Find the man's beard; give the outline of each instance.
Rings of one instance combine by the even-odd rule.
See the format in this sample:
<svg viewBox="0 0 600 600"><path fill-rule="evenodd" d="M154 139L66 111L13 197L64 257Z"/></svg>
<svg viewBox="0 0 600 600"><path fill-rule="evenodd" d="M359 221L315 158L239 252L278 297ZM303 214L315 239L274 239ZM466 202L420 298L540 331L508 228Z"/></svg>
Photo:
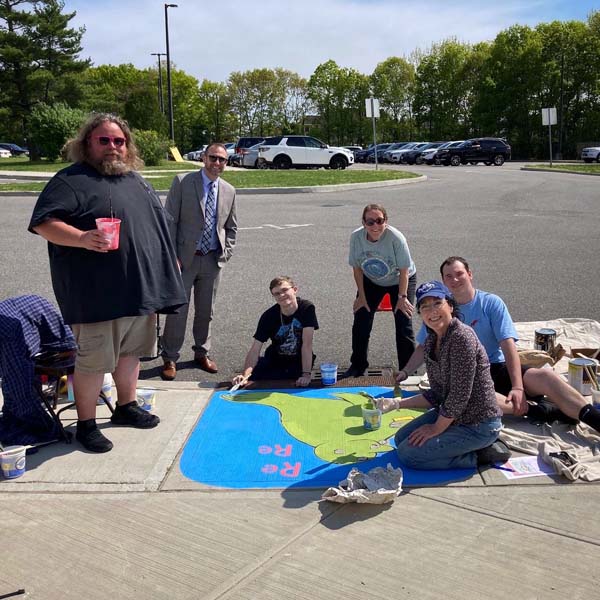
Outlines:
<svg viewBox="0 0 600 600"><path fill-rule="evenodd" d="M132 171L132 167L121 160L112 160L106 159L92 164L102 175L109 176L123 175L128 173Z"/></svg>

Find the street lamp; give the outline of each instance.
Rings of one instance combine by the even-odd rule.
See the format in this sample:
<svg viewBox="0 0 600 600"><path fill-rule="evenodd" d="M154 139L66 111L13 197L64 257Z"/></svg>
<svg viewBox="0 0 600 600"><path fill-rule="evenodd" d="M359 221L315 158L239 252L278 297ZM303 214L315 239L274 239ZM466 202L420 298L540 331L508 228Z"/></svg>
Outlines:
<svg viewBox="0 0 600 600"><path fill-rule="evenodd" d="M152 56L157 56L158 64L158 95L159 107L161 114L164 114L164 107L162 87L162 77L161 56L166 56L166 53L151 53Z"/></svg>
<svg viewBox="0 0 600 600"><path fill-rule="evenodd" d="M171 66L169 42L168 12L168 8L174 7L178 7L178 5L164 3L165 21L166 43L167 74L167 90L168 98L169 120L170 139L174 141L174 131L173 108L172 96L171 77Z"/></svg>

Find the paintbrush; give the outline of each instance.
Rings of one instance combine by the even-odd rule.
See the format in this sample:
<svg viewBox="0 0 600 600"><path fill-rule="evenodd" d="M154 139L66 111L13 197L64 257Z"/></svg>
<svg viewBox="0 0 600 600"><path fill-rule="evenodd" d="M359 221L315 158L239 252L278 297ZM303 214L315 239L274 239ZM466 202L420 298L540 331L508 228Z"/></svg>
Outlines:
<svg viewBox="0 0 600 600"><path fill-rule="evenodd" d="M597 378L594 372L590 369L588 365L582 365L592 385L596 390L600 389ZM589 357L584 355L580 353L576 353L578 357L589 359Z"/></svg>
<svg viewBox="0 0 600 600"><path fill-rule="evenodd" d="M244 377L241 381L231 387L229 391L234 392L238 390L239 390L240 387L248 381L248 377Z"/></svg>

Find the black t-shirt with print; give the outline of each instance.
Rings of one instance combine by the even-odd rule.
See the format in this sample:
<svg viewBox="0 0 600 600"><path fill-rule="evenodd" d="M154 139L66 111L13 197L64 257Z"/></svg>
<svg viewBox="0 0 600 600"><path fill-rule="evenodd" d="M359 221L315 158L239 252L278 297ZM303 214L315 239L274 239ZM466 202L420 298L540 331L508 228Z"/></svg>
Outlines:
<svg viewBox="0 0 600 600"><path fill-rule="evenodd" d="M305 327L319 328L314 304L310 301L298 298L298 309L291 315L283 315L279 305L274 305L261 315L254 337L263 344L271 339L271 344L265 352L265 356L277 363L297 362L301 358L302 334Z"/></svg>

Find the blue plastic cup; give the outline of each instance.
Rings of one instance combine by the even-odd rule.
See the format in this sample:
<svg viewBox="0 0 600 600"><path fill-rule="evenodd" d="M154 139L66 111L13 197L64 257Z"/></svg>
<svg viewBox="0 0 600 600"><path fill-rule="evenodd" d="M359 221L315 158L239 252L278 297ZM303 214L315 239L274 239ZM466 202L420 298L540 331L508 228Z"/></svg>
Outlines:
<svg viewBox="0 0 600 600"><path fill-rule="evenodd" d="M321 373L321 377L323 385L334 385L337 381L337 373L338 365L334 363L322 363L320 366Z"/></svg>

